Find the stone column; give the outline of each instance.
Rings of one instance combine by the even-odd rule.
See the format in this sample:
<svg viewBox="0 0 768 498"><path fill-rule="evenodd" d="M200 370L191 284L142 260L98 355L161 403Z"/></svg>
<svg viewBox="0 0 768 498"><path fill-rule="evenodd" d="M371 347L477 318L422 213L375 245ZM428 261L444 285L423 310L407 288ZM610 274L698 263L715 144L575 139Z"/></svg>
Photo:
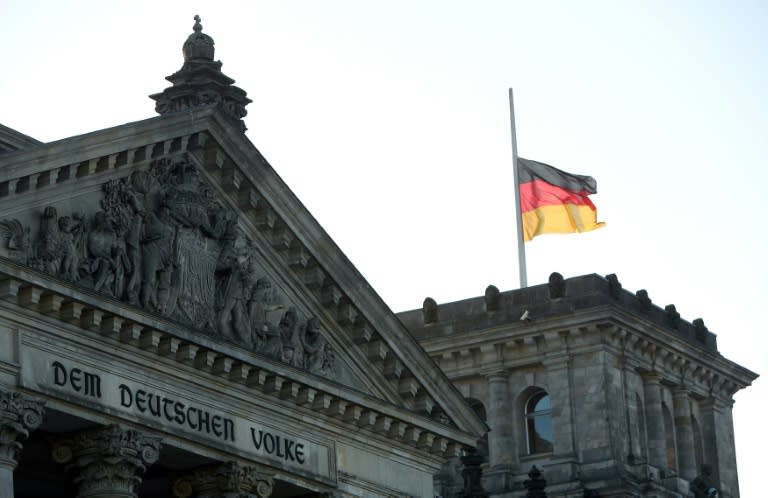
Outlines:
<svg viewBox="0 0 768 498"><path fill-rule="evenodd" d="M44 410L44 402L30 399L20 393L12 392L7 392L0 390L0 498L13 498L14 492L13 473L18 463L23 441L29 436L29 432L38 428L42 422Z"/></svg>
<svg viewBox="0 0 768 498"><path fill-rule="evenodd" d="M662 404L662 397L660 381L661 377L657 372L651 372L643 376L644 385L646 424L649 463L659 469L667 469L665 431Z"/></svg>
<svg viewBox="0 0 768 498"><path fill-rule="evenodd" d="M271 495L274 484L273 477L255 466L247 466L233 461L218 465L203 467L195 470L190 474L174 480L173 493L176 498L267 498Z"/></svg>
<svg viewBox="0 0 768 498"><path fill-rule="evenodd" d="M506 371L499 371L488 376L488 393L487 420L490 431L488 435L489 462L491 469L508 468L517 463L518 449L515 436L515 421L512 415L508 382L508 375Z"/></svg>
<svg viewBox="0 0 768 498"><path fill-rule="evenodd" d="M68 469L76 473L74 481L78 489L77 498L137 498L137 488L146 469L159 458L161 439L115 425L81 431L71 436L64 437L53 441L53 458L57 463L66 464Z"/></svg>
<svg viewBox="0 0 768 498"><path fill-rule="evenodd" d="M680 476L690 481L696 477L697 473L693 430L689 397L687 389L683 388L678 388L673 391L673 404L675 429L677 440L677 453Z"/></svg>

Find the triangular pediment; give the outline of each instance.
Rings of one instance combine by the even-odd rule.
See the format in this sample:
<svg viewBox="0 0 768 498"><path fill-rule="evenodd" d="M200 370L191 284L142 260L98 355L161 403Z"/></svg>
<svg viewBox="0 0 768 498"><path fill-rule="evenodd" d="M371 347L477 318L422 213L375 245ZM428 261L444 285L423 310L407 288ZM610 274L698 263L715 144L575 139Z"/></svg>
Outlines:
<svg viewBox="0 0 768 498"><path fill-rule="evenodd" d="M253 376L281 397L303 402L321 392L325 410L337 410L344 420L363 426L360 417L370 416L370 425L432 447L436 438L469 443L485 429L442 373L256 149L219 109L213 107L188 113L173 114L9 153L0 158L0 254L6 275L27 271L30 280L50 279L33 304L40 307L39 296L78 290L87 299L102 296L112 304L105 316L123 315L115 329L118 336L140 341L147 328L139 322L151 320L158 335L145 339L159 348L163 335L180 329L186 341L204 346L219 369L248 364L254 367L233 376ZM29 305L28 296L19 297L18 289L32 286L20 277L8 280L4 294ZM139 323L135 337L124 331L126 321ZM229 354L230 364L219 360Z"/></svg>

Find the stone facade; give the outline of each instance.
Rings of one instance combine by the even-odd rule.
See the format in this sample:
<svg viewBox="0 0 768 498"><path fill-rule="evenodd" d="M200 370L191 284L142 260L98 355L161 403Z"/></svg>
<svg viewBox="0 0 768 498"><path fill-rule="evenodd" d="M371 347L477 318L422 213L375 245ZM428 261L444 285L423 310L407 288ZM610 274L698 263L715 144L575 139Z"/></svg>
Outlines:
<svg viewBox="0 0 768 498"><path fill-rule="evenodd" d="M687 497L694 494L693 480L703 478L724 497L739 497L731 412L734 393L750 384L757 375L725 358L717 352L716 338L699 318L691 323L682 320L672 304L663 309L653 305L645 290L633 294L623 289L615 275L603 278L593 274L566 280L554 273L549 284L501 293L491 285L483 297L438 305L428 298L423 309L398 314L401 319L467 399L471 400L491 428L479 448L485 448L484 489L491 497L526 497L525 483L533 466L542 471L548 497ZM463 495L458 460L451 461L436 477L438 492L445 498ZM703 465L711 466L711 476L700 473Z"/></svg>
<svg viewBox="0 0 768 498"><path fill-rule="evenodd" d="M213 40L197 20L184 47L184 66L168 78L174 85L154 96L159 117L46 144L4 127L0 128L0 498L215 497L433 497L433 476L445 461L473 443L487 428L394 315L368 285L244 134L245 107L250 101L214 60Z"/></svg>

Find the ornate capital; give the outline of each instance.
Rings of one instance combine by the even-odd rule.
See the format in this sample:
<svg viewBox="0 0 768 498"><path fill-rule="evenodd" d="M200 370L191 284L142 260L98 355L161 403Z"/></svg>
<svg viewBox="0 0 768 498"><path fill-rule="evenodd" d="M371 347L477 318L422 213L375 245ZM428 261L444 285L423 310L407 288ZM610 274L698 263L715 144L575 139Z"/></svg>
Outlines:
<svg viewBox="0 0 768 498"><path fill-rule="evenodd" d="M266 498L271 496L274 484L273 477L254 466L247 466L231 461L218 465L199 468L192 473L178 479L174 482L173 491L176 498Z"/></svg>
<svg viewBox="0 0 768 498"><path fill-rule="evenodd" d="M14 392L7 392L0 390L0 465L12 468L16 467L22 446L21 442L27 438L30 432L38 428L42 422L44 411L44 402L28 398L20 393Z"/></svg>
<svg viewBox="0 0 768 498"><path fill-rule="evenodd" d="M53 459L58 463L67 464L69 469L75 469L78 473L74 480L78 488L78 498L93 496L136 497L135 490L148 466L154 463L159 457L161 438L146 435L138 431L126 429L116 425L82 431L70 437L66 437L53 441Z"/></svg>

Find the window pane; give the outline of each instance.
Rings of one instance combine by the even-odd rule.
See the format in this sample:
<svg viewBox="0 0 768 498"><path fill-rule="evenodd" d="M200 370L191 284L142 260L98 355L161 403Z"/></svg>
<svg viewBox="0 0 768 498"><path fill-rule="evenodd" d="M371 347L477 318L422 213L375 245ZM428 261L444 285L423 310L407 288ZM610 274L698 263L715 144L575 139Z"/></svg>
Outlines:
<svg viewBox="0 0 768 498"><path fill-rule="evenodd" d="M545 394L538 399L534 407L534 412L538 412L550 409L550 400L549 395Z"/></svg>
<svg viewBox="0 0 768 498"><path fill-rule="evenodd" d="M547 452L551 452L553 447L552 426L552 421L550 415L545 415L541 416L536 416L533 420L535 427L534 448L536 453Z"/></svg>

